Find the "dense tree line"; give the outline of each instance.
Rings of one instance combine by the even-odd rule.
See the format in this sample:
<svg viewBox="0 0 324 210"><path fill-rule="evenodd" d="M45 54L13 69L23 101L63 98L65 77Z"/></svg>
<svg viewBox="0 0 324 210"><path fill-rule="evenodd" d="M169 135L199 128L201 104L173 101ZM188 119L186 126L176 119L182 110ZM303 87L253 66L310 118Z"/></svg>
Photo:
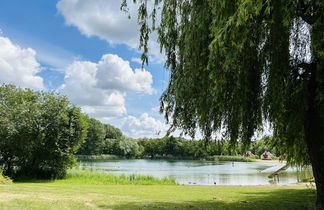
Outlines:
<svg viewBox="0 0 324 210"><path fill-rule="evenodd" d="M120 139L123 135L120 129L114 127L108 124L101 123L101 122L97 120L92 118L88 118L89 126L86 138L85 139L78 151L77 154L84 155L95 155L99 154L108 153L107 148L109 148L109 140L112 139Z"/></svg>
<svg viewBox="0 0 324 210"><path fill-rule="evenodd" d="M179 137L175 137L171 136L162 138L154 138L134 139L120 136L120 138L112 139L106 139L105 142L104 148L101 153L96 154L109 154L129 158L168 158L191 159L196 159L205 158L216 155L244 155L247 151L247 149L259 157L263 152L268 151L277 156L281 155L277 147L268 143L268 142L272 138L268 137L253 142L248 149L241 143L234 146L228 141L217 140L211 141L207 143L202 140L189 140ZM89 151L88 153L81 153L85 155L95 154Z"/></svg>

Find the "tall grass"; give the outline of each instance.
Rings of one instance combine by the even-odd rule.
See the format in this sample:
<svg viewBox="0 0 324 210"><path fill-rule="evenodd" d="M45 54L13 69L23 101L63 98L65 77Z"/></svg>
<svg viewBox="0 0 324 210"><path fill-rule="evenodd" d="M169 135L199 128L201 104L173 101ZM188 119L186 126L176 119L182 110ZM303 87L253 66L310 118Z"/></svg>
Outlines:
<svg viewBox="0 0 324 210"><path fill-rule="evenodd" d="M93 184L117 184L148 185L177 185L175 179L167 178L163 178L159 179L152 176L135 174L127 175L121 174L123 175L117 175L106 173L102 171L83 170L78 168L68 169L66 179L54 181L61 183L68 183L68 184L72 183Z"/></svg>
<svg viewBox="0 0 324 210"><path fill-rule="evenodd" d="M75 157L79 160L84 161L88 161L105 160L114 160L121 159L123 158L115 155L103 154L101 155L75 155Z"/></svg>

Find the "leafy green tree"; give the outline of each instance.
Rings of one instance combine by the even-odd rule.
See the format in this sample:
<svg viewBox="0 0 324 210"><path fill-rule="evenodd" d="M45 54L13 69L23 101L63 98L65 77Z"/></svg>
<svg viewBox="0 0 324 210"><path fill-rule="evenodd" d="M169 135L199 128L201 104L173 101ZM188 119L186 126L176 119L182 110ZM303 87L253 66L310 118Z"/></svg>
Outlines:
<svg viewBox="0 0 324 210"><path fill-rule="evenodd" d="M53 93L34 92L28 89L24 90L11 85L5 85L0 87L0 165L3 169L4 174L13 177L54 178L60 178L64 177L67 168L72 166L75 160L73 156L76 152L84 138L86 133L87 122L83 115L80 113L80 109L70 104L67 98Z"/></svg>
<svg viewBox="0 0 324 210"><path fill-rule="evenodd" d="M123 134L120 129L117 128L113 126L108 124L104 124L105 130L106 136L105 134L105 139L118 139L122 137L123 135Z"/></svg>
<svg viewBox="0 0 324 210"><path fill-rule="evenodd" d="M148 156L152 158L156 157L157 156L163 156L161 155L165 154L164 149L164 141L161 139L144 139L138 142L144 147L143 156Z"/></svg>
<svg viewBox="0 0 324 210"><path fill-rule="evenodd" d="M118 154L120 151L116 139L121 139L123 135L121 131L117 128L111 125L102 123L94 118L90 118L89 120L88 118L89 124L89 126L86 139L85 140L82 144L78 151L78 154L86 155L109 154Z"/></svg>
<svg viewBox="0 0 324 210"><path fill-rule="evenodd" d="M41 114L39 104L37 104L38 98L37 94L36 94L30 90L24 91L13 86L6 85L0 87L0 167L3 167L4 175L11 176L16 173L15 169L18 165L24 167L29 163L25 161L32 159L32 153L36 144L35 140L40 134L37 128L41 121L36 119L40 119Z"/></svg>
<svg viewBox="0 0 324 210"><path fill-rule="evenodd" d="M104 124L105 130L105 136L103 148L102 153L105 154L111 154L120 155L119 147L118 146L119 141L116 139L120 139L123 137L123 133L117 128L113 126L108 124Z"/></svg>
<svg viewBox="0 0 324 210"><path fill-rule="evenodd" d="M254 133L267 121L272 125L275 140L288 152L288 160L306 164L310 161L313 169L317 191L317 208L324 208L324 96L324 2L320 0L237 0L233 1L223 0L160 0L152 1L153 7L149 5L147 0L133 0L140 3L138 18L140 26L140 45L144 52L142 56L143 63L147 63L148 41L151 31L157 30L159 43L166 56L165 66L170 70L171 74L168 87L161 98L161 107L167 120L171 125L171 129L180 128L187 134L194 136L196 130L200 129L208 140L213 132L225 131L226 137L232 142L239 140L248 145ZM161 5L161 20L156 23L157 9ZM153 18L153 24L149 23L149 18ZM122 7L126 6L126 0L124 0Z"/></svg>
<svg viewBox="0 0 324 210"><path fill-rule="evenodd" d="M106 125L95 119L91 118L90 118L88 122L89 122L89 127L87 132L87 136L85 140L82 144L78 151L78 154L87 155L91 155L102 154L105 145L106 129Z"/></svg>
<svg viewBox="0 0 324 210"><path fill-rule="evenodd" d="M275 141L272 137L266 136L261 139L253 142L251 143L250 149L252 153L259 156L266 151L268 151L274 155L277 156L279 156L286 153L285 148L281 148L276 145L276 139Z"/></svg>
<svg viewBox="0 0 324 210"><path fill-rule="evenodd" d="M169 155L175 155L173 156L177 155L176 150L177 143L177 139L172 136L168 137L166 137L162 140L164 140L164 154Z"/></svg>
<svg viewBox="0 0 324 210"><path fill-rule="evenodd" d="M103 154L107 154L120 155L119 146L118 147L119 141L118 139L105 139L104 143Z"/></svg>
<svg viewBox="0 0 324 210"><path fill-rule="evenodd" d="M119 139L119 144L118 144L120 152L122 156L130 158L131 157L137 157L135 156L139 155L140 148L135 139L130 138L126 137L121 137L123 138Z"/></svg>
<svg viewBox="0 0 324 210"><path fill-rule="evenodd" d="M266 151L269 151L268 147L263 140L259 140L259 141L252 142L251 147L251 149L250 149L252 153L259 156Z"/></svg>

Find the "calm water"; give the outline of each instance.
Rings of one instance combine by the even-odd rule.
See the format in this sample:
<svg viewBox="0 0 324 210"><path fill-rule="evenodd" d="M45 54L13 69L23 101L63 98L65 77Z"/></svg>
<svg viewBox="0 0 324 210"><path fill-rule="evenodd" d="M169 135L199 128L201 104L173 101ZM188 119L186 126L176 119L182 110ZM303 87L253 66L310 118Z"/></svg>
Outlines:
<svg viewBox="0 0 324 210"><path fill-rule="evenodd" d="M177 182L181 184L198 185L225 185L256 185L275 184L277 183L282 184L295 183L304 178L310 176L309 171L298 171L294 168L290 168L284 173L280 174L279 179L274 180L267 177L270 173L280 168L285 164L279 163L249 162L213 162L199 161L195 160L191 161L151 160L143 160L114 160L90 162L81 162L81 167L91 169L108 171L106 172L117 174L138 174L151 175L158 178L167 177L175 178Z"/></svg>

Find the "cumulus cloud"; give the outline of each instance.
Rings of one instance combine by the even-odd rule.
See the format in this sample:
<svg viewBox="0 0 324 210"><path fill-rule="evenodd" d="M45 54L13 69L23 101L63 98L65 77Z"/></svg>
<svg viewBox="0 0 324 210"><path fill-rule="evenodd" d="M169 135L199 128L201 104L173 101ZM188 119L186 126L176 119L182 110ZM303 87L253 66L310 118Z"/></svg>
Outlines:
<svg viewBox="0 0 324 210"><path fill-rule="evenodd" d="M39 89L44 89L43 78L37 75L41 70L40 64L36 61L36 53L33 49L29 48L21 48L20 46L13 44L9 38L4 37L0 37L0 83L9 83L24 87Z"/></svg>
<svg viewBox="0 0 324 210"><path fill-rule="evenodd" d="M91 36L95 35L103 39L112 44L121 44L119 43L127 44L132 46L137 43L138 31L138 27L136 19L134 18L129 19L127 14L121 11L120 10L121 1L93 0L60 0L57 4L57 8L59 12L63 15L67 24L70 25L75 26L79 29L81 33L87 36Z"/></svg>
<svg viewBox="0 0 324 210"><path fill-rule="evenodd" d="M151 85L153 81L152 76L148 71L140 69L135 69L133 72L129 64L129 62L124 60L117 55L107 54L102 57L97 66L98 70L96 77L98 81L97 86L104 89L117 89L123 91L140 91L148 93L153 93L153 89Z"/></svg>
<svg viewBox="0 0 324 210"><path fill-rule="evenodd" d="M126 114L125 101L125 97L127 92L131 91L149 93L155 92L151 85L153 84L152 75L144 69L142 70L137 69L133 70L129 65L129 63L116 55L107 54L102 56L101 60L97 63L86 61L75 61L67 68L64 83L60 88L60 91L68 96L71 101L81 106L82 110L93 117L100 118L104 118Z"/></svg>
<svg viewBox="0 0 324 210"><path fill-rule="evenodd" d="M118 1L114 0L60 0L57 4L57 8L59 12L64 18L67 25L74 26L78 28L81 33L89 37L92 36L96 36L106 41L110 44L125 44L132 48L137 50L139 45L139 27L137 23L137 5L130 3L128 4L130 17L124 12L120 11L121 0ZM153 32L149 46L150 52L154 56L150 56L150 61L157 63L162 61L163 57L160 53L160 48L156 41L157 34Z"/></svg>
<svg viewBox="0 0 324 210"><path fill-rule="evenodd" d="M147 113L143 113L140 117L130 116L125 117L122 128L126 135L138 138L139 137L156 137L160 136L160 137L165 135L168 128L168 127L165 123L150 116Z"/></svg>

